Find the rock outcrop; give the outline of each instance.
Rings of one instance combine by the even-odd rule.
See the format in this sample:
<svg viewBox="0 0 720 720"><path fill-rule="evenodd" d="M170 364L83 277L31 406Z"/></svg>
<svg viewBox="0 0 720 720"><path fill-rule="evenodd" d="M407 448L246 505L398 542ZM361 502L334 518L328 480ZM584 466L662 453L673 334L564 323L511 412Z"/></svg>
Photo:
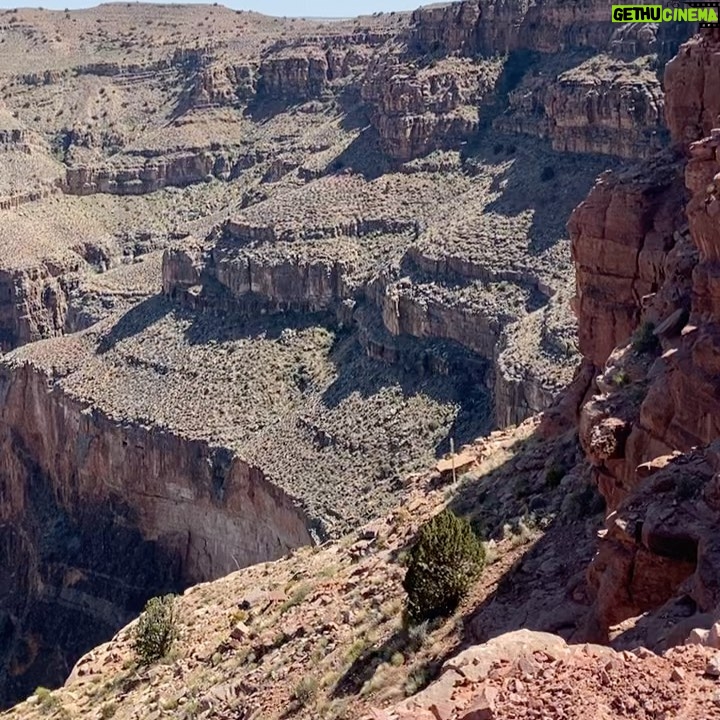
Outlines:
<svg viewBox="0 0 720 720"><path fill-rule="evenodd" d="M264 59L260 66L259 93L266 98L294 101L302 101L321 96L328 85L328 58L321 48L307 47L289 49Z"/></svg>
<svg viewBox="0 0 720 720"><path fill-rule="evenodd" d="M637 174L605 177L571 219L574 254L578 267L578 308L581 349L588 360L603 369L596 381L598 393L582 409L579 435L610 513L589 575L597 595L589 632L600 639L626 634L628 619L667 606L664 617L673 617L673 598L683 598L686 605L712 617L718 613L717 561L713 534L718 521L715 488L718 469L716 442L720 433L720 407L716 379L719 355L717 270L720 242L716 225L719 132L687 145L688 140L707 130L718 92L706 85L702 68L712 64L717 40L714 30L690 41L668 66L668 122L675 141L689 158L679 166L684 170L684 188L679 186L677 160L663 166L654 161ZM650 641L677 644L686 638L677 633Z"/></svg>
<svg viewBox="0 0 720 720"><path fill-rule="evenodd" d="M256 96L258 80L258 67L249 64L243 65L236 65L219 62L214 62L202 66L197 71L194 77L185 102L187 107L198 108L233 106L251 101Z"/></svg>
<svg viewBox="0 0 720 720"><path fill-rule="evenodd" d="M626 340L638 326L642 308L642 299L657 292L665 278L665 259L679 238L678 229L681 225L684 201L682 165L672 155L654 160L651 164L619 173L610 173L600 179L586 200L577 207L569 221L573 258L576 268L577 293L575 307L579 320L579 340L581 353L599 368L603 366L613 349Z"/></svg>
<svg viewBox="0 0 720 720"><path fill-rule="evenodd" d="M586 715L594 720L610 720L622 708L621 712L635 713L638 706L684 719L713 713L713 679L709 674L703 677L703 670L708 667L713 651L696 648L677 649L663 657L641 649L635 652L616 652L604 646L588 644L568 646L555 635L522 630L495 638L486 644L470 648L445 662L436 681L415 696L387 711L378 711L364 720L430 720L442 714L460 720L500 720L540 717L556 720L565 717Z"/></svg>
<svg viewBox="0 0 720 720"><path fill-rule="evenodd" d="M67 169L63 188L66 193L74 195L91 195L97 193L124 195L142 195L156 191L165 187L181 187L218 178L226 180L236 176L238 172L254 162L254 158L240 157L231 151L215 152L201 150L168 154L159 157L137 158L135 163L126 162L119 165L102 167L94 166L74 166Z"/></svg>
<svg viewBox="0 0 720 720"><path fill-rule="evenodd" d="M391 56L379 58L368 70L362 88L362 98L372 107L371 118L382 140L385 151L396 160L405 161L424 155L437 148L456 146L478 130L480 118L478 107L484 98L491 93L501 69L500 62L452 58L448 58L418 71L409 70Z"/></svg>
<svg viewBox="0 0 720 720"><path fill-rule="evenodd" d="M665 81L667 97L667 123L674 140L684 146L709 134L710 130L717 125L717 120L720 113L720 97L714 87L720 62L718 31L706 31L683 45L676 56L667 64L665 75Z"/></svg>
<svg viewBox="0 0 720 720"><path fill-rule="evenodd" d="M163 265L163 292L193 310L231 311L247 318L262 313L325 313L342 328L356 328L370 357L397 364L404 362L400 344L411 338L423 343L448 342L478 357L468 365L468 374L476 376L476 365L493 369L485 383L496 392L495 421L501 426L511 425L545 408L557 391L572 377L576 352L567 312L568 293L555 297L559 284L547 274L557 271L557 265L524 263L517 255L516 238L502 223L495 228L492 218L480 232L495 244L500 236L507 237L506 262L488 263L471 217L462 216L462 228L440 226L425 232L422 216L432 217L447 200L420 179L419 194L405 195L400 204L388 194L388 184L381 180L368 185L351 176L340 175L312 183L301 193L290 194L272 212L273 202L260 203L219 226L201 241L191 237L166 252ZM473 240L453 251L442 249L448 235L457 240ZM296 195L305 198L305 205L289 201ZM273 225L267 222L268 211L276 216ZM488 202L481 193L478 203Z"/></svg>
<svg viewBox="0 0 720 720"><path fill-rule="evenodd" d="M0 443L2 447L0 467L0 552L6 560L5 592L0 603L4 641L0 659L0 673L6 677L0 702L51 681L85 649L116 630L141 609L147 596L223 576L239 567L283 556L288 550L311 542L305 516L281 490L265 480L261 471L206 443L187 440L160 429L123 423L53 387L53 378L36 366L20 361L4 365L0 382ZM60 629L67 623L83 630L69 633Z"/></svg>
<svg viewBox="0 0 720 720"><path fill-rule="evenodd" d="M7 351L23 344L55 335L63 331L67 309L67 297L60 278L53 274L54 268L43 267L39 270L29 272L0 270L0 296L2 300L0 307L0 350ZM63 270L70 271L78 269L71 266Z"/></svg>
<svg viewBox="0 0 720 720"><path fill-rule="evenodd" d="M584 0L574 3L556 2L552 0L536 3L525 0L491 0L487 2L468 1L449 3L440 6L421 8L413 14L413 40L423 52L468 55L479 53L486 55L510 52L521 48L546 53L556 53L572 48L605 49L616 29L608 21L607 5L599 0Z"/></svg>
<svg viewBox="0 0 720 720"><path fill-rule="evenodd" d="M649 157L667 143L663 114L663 93L653 69L641 64L614 59L601 55L578 65L548 80L548 73L554 74L551 66L546 68L542 63L525 77L518 87L510 92L508 110L494 122L496 127L508 132L521 132L550 139L554 148L560 151L584 153L600 153L631 158Z"/></svg>

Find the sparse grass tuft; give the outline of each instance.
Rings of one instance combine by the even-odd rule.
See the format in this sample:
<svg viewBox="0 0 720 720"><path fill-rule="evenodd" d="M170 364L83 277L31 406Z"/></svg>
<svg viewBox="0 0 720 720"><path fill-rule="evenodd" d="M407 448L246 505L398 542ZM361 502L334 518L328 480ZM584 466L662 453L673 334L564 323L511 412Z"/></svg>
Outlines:
<svg viewBox="0 0 720 720"><path fill-rule="evenodd" d="M117 706L113 703L109 703L103 706L100 713L102 720L108 720L114 717L117 711Z"/></svg>
<svg viewBox="0 0 720 720"><path fill-rule="evenodd" d="M619 387L623 387L631 383L631 379L626 371L621 369L612 375L612 382L615 386Z"/></svg>
<svg viewBox="0 0 720 720"><path fill-rule="evenodd" d="M60 700L54 695L52 691L44 687L38 687L35 691L35 695L38 699L38 704L43 713L47 714L58 709L60 706Z"/></svg>
<svg viewBox="0 0 720 720"><path fill-rule="evenodd" d="M293 592L291 596L280 606L280 613L283 614L293 607L294 607L300 604L305 600L312 590L312 586L308 583L305 582L300 584Z"/></svg>
<svg viewBox="0 0 720 720"><path fill-rule="evenodd" d="M428 668L425 665L420 667L416 668L409 674L405 684L405 693L407 697L414 695L428 685L431 679L431 675Z"/></svg>
<svg viewBox="0 0 720 720"><path fill-rule="evenodd" d="M301 706L305 707L316 697L319 686L317 679L309 676L303 678L296 686L293 693L293 697Z"/></svg>

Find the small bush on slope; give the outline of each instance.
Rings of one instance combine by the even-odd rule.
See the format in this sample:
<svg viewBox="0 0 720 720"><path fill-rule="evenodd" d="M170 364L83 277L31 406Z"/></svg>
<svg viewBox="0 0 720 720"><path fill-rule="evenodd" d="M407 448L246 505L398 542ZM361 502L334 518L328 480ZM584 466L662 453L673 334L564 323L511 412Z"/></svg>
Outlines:
<svg viewBox="0 0 720 720"><path fill-rule="evenodd" d="M484 547L466 520L459 518L447 508L423 526L420 531L418 541L409 554L408 567L403 585L407 593L406 622L414 624L444 616L453 612L482 572L485 560Z"/></svg>
<svg viewBox="0 0 720 720"><path fill-rule="evenodd" d="M640 354L648 354L656 352L660 345L658 338L654 334L655 327L653 323L645 322L634 333L632 339L632 346L635 351Z"/></svg>
<svg viewBox="0 0 720 720"><path fill-rule="evenodd" d="M139 665L149 665L167 655L178 635L177 622L175 614L175 597L170 595L149 600L141 616L135 629L133 646Z"/></svg>

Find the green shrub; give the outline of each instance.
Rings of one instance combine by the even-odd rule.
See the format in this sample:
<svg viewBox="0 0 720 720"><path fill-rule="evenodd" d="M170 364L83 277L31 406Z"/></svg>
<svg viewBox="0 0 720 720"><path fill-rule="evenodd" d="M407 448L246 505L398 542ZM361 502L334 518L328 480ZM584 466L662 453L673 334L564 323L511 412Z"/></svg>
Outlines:
<svg viewBox="0 0 720 720"><path fill-rule="evenodd" d="M654 334L655 327L653 323L649 322L645 322L634 332L632 340L632 346L635 351L642 354L655 352L659 346L659 340Z"/></svg>
<svg viewBox="0 0 720 720"><path fill-rule="evenodd" d="M177 621L175 613L175 596L169 595L149 600L141 616L135 629L133 646L139 665L149 665L165 656L178 636Z"/></svg>
<svg viewBox="0 0 720 720"><path fill-rule="evenodd" d="M466 520L459 518L447 508L423 526L420 531L418 541L409 554L408 567L403 585L407 593L406 620L410 625L451 614L467 594L473 584L479 577L483 569L485 557L484 547Z"/></svg>

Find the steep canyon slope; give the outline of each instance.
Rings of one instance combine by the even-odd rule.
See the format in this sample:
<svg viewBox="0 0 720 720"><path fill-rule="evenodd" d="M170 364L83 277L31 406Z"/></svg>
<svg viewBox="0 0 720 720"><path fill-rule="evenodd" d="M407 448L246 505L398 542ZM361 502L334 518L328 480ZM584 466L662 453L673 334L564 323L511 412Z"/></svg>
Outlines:
<svg viewBox="0 0 720 720"><path fill-rule="evenodd" d="M666 69L667 120L678 151L623 175L610 176L601 181L574 214L570 227L578 270L578 301L581 345L588 362L601 369L595 397L581 410L580 435L610 512L590 576L598 594L590 629L601 639L616 637L633 642L639 631L633 625L640 614L655 610L665 621L642 620L650 643L660 647L670 642L673 619L703 629L716 616L718 606L715 541L718 426L716 260L718 242L716 217L717 147L717 78L713 76L719 49L717 31L706 31L684 45Z"/></svg>
<svg viewBox="0 0 720 720"><path fill-rule="evenodd" d="M574 376L579 357L571 308L573 271L566 221L601 172L625 159L648 158L666 143L663 93L656 69L678 44L666 28L612 26L602 2L464 2L343 21L284 20L212 6L111 5L75 12L12 10L0 14L0 341L0 535L4 595L0 599L0 704L64 679L78 656L136 614L147 596L201 582L343 533L388 511L404 491L404 479L449 448L542 411ZM642 249L647 277L629 276L617 295L617 335L581 319L580 350L598 366L606 359L584 347L602 332L608 354L640 315L631 300L652 290L666 240L664 227ZM633 207L646 219L662 202L670 225L679 206L641 191ZM580 308L599 305L589 290L578 297Z"/></svg>

